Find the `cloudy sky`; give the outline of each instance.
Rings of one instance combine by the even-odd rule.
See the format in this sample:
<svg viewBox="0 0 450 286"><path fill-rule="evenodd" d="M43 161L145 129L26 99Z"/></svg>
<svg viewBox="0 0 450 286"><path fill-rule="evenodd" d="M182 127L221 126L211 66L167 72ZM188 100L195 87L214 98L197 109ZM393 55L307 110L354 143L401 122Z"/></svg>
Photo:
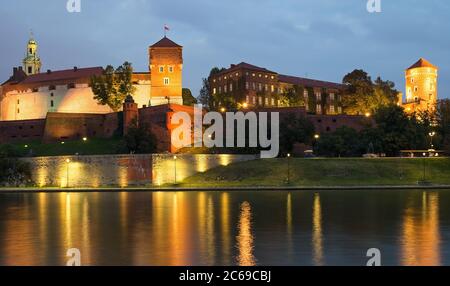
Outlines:
<svg viewBox="0 0 450 286"><path fill-rule="evenodd" d="M126 60L131 61L138 72L148 70L147 47L163 37L163 24L170 25L169 37L184 47L184 86L190 88L196 96L201 84L201 78L207 76L212 66L226 66L244 61L286 74L340 82L345 74L356 68L367 70L374 77L378 76L394 81L400 90L404 91L404 70L422 56L440 67L439 97L450 97L450 0L382 0L382 12L374 14L367 13L366 6L367 0L233 0L224 1L204 0L81 0L82 13L67 13L65 0L3 0L0 7L0 81L4 81L10 76L13 66L20 65L25 52L25 46L31 28L40 46L39 52L43 63L43 70L93 66L118 65Z"/></svg>

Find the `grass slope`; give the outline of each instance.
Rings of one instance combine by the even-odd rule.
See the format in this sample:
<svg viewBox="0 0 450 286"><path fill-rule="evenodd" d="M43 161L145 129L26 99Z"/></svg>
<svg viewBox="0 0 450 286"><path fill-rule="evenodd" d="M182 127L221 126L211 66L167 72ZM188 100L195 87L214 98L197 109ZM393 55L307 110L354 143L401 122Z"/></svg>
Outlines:
<svg viewBox="0 0 450 286"><path fill-rule="evenodd" d="M418 181L423 179L424 167L425 163L425 180L436 184L450 184L450 158L438 158L416 159L402 158L370 159L310 159L280 159L258 160L233 164L225 167L219 167L206 172L197 174L184 180L181 185L185 187L201 187L264 186L362 186L402 185L417 185ZM289 170L290 183L287 182L288 174L288 160L290 165Z"/></svg>

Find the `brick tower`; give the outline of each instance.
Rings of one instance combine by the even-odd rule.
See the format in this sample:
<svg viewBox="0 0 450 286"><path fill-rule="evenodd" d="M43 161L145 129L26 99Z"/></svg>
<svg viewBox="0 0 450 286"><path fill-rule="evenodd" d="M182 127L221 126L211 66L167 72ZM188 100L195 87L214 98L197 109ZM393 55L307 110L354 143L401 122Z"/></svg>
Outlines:
<svg viewBox="0 0 450 286"><path fill-rule="evenodd" d="M128 95L123 105L123 135L127 135L129 129L133 122L133 120L138 120L138 106L134 101L133 97L130 95Z"/></svg>
<svg viewBox="0 0 450 286"><path fill-rule="evenodd" d="M407 69L405 73L406 85L406 101L403 105L407 113L410 113L422 111L431 111L435 110L438 98L437 89L438 68L426 60L422 58L419 61Z"/></svg>
<svg viewBox="0 0 450 286"><path fill-rule="evenodd" d="M153 45L149 47L149 67L151 75L151 105L153 106L171 103L178 104L183 104L182 95L182 78L183 60L182 51L183 47L177 44L168 38L165 37Z"/></svg>

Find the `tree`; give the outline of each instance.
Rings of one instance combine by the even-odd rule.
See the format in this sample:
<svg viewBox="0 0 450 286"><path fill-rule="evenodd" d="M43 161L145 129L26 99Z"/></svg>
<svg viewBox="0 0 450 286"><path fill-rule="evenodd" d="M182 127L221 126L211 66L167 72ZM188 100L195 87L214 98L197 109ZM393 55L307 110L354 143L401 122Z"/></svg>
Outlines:
<svg viewBox="0 0 450 286"><path fill-rule="evenodd" d="M369 113L373 114L378 109L382 107L396 104L398 100L398 92L395 88L395 84L390 81L383 81L379 76L373 83L370 76L364 70L355 70L348 74L343 78L343 82L347 87L342 96L342 106L345 113L352 115L358 115Z"/></svg>
<svg viewBox="0 0 450 286"><path fill-rule="evenodd" d="M344 157L359 156L362 154L360 142L358 137L358 133L356 130L349 127L344 126L339 128L334 132L330 134L326 134L322 136L318 143L318 153L324 156L339 157L343 156Z"/></svg>
<svg viewBox="0 0 450 286"><path fill-rule="evenodd" d="M115 70L113 66L109 65L105 68L101 76L93 76L91 79L91 88L94 94L94 99L102 105L107 105L114 111L119 111L127 95L134 95L135 89L132 83L132 79L133 69L131 63L126 62Z"/></svg>
<svg viewBox="0 0 450 286"><path fill-rule="evenodd" d="M306 117L302 116L294 115L292 113L281 119L280 126L280 145L281 153L287 153L292 152L293 146L296 143L303 143L307 144L311 143L315 130L314 125Z"/></svg>
<svg viewBox="0 0 450 286"><path fill-rule="evenodd" d="M209 80L210 77L225 70L226 69L222 68L215 67L211 69L209 76L209 78L204 78L202 80L202 87L200 90L199 97L198 95L197 99L199 103L213 111L214 106L214 103L216 100L213 95L211 89L210 85Z"/></svg>
<svg viewBox="0 0 450 286"><path fill-rule="evenodd" d="M444 150L450 151L450 99L444 99L439 101L437 105L436 116L436 121L439 135L440 135L443 147L446 149Z"/></svg>
<svg viewBox="0 0 450 286"><path fill-rule="evenodd" d="M130 153L146 154L155 152L157 148L157 142L156 138L146 123L137 124L137 120L133 120L128 131L127 135L124 136L124 140L126 151Z"/></svg>
<svg viewBox="0 0 450 286"><path fill-rule="evenodd" d="M192 106L196 104L197 104L197 99L194 97L193 96L190 89L186 88L183 88L182 91L183 104L188 106Z"/></svg>
<svg viewBox="0 0 450 286"><path fill-rule="evenodd" d="M280 98L280 102L281 106L292 107L296 107L303 106L305 105L304 94L304 87L298 85L294 85L294 86L284 91Z"/></svg>

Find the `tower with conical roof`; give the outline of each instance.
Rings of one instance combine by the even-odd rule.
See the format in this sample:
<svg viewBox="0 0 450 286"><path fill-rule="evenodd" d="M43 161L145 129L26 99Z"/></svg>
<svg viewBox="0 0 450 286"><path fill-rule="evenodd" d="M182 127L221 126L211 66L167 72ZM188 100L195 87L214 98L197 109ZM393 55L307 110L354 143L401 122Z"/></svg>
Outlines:
<svg viewBox="0 0 450 286"><path fill-rule="evenodd" d="M25 72L27 75L31 75L40 73L41 63L41 61L37 54L38 46L37 42L34 39L33 34L31 34L29 40L27 44L26 56L23 60L23 68Z"/></svg>
<svg viewBox="0 0 450 286"><path fill-rule="evenodd" d="M161 40L149 47L149 67L151 75L151 105L153 106L171 103L178 104L183 104L182 95L182 80L183 58L182 52L183 47L177 44L165 36Z"/></svg>
<svg viewBox="0 0 450 286"><path fill-rule="evenodd" d="M436 107L438 97L437 88L438 68L425 59L421 57L416 63L411 66L405 71L406 87L406 101L403 105L407 113L410 113L424 111L433 111Z"/></svg>

